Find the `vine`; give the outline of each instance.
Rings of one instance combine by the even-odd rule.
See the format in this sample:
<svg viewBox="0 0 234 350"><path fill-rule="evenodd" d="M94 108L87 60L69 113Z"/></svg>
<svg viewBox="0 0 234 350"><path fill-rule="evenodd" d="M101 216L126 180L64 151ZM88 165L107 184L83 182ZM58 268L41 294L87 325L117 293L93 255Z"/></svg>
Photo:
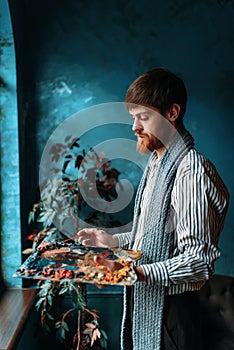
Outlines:
<svg viewBox="0 0 234 350"><path fill-rule="evenodd" d="M56 162L63 156L64 162L62 172L62 178L55 177L51 180L45 182L41 188L41 197L39 201L33 205L28 217L28 225L37 225L32 233L28 235L27 239L32 241L32 248L28 248L24 250L24 254L29 254L36 250L42 241L63 240L71 240L61 230L57 228L55 222L62 224L69 218L72 218L76 231L79 227L79 217L80 213L87 205L81 194L80 186L87 185L91 194L93 188L96 187L100 197L111 203L111 201L117 197L116 186L118 182L119 171L111 167L111 162L104 158L104 153L98 154L91 148L87 152L80 147L79 139L73 140L69 136L64 139L64 144L56 144L51 147L51 152L52 161ZM41 317L41 324L46 333L55 330L57 338L62 342L68 342L68 337L72 331L71 326L69 321L76 319L76 329L72 335L72 343L70 348L75 350L102 349L107 349L107 334L100 326L98 312L87 307L86 298L86 290L84 284L79 284L71 280L52 281L48 280L38 282L38 299L36 305ZM85 222L95 222L96 226L98 220L100 225L105 226L105 220L112 221L111 215L106 218L105 216L99 217L95 212L85 218ZM65 299L69 301L69 307L64 311L60 313L57 312L56 304L62 305ZM70 168L76 169L76 176L69 174ZM89 161L88 172L85 168L87 156ZM55 168L54 175L60 170ZM73 151L79 149L78 155ZM67 154L68 144L69 146L69 151Z"/></svg>

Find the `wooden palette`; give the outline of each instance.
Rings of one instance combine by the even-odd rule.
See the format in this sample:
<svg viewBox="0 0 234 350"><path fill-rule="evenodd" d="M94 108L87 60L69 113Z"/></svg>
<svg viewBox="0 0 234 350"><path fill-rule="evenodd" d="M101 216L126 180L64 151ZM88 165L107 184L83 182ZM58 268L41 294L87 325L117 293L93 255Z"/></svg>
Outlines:
<svg viewBox="0 0 234 350"><path fill-rule="evenodd" d="M44 241L38 246L37 250L33 252L17 270L13 277L28 278L38 280L50 280L54 281L71 280L81 283L86 283L108 285L131 285L136 282L137 277L133 267L135 261L141 258L141 251L131 250L124 250L120 248L116 248L88 247L74 241L70 242L58 241L48 242ZM101 258L101 261L110 261L118 263L118 269L113 271L108 267L97 263L95 257Z"/></svg>

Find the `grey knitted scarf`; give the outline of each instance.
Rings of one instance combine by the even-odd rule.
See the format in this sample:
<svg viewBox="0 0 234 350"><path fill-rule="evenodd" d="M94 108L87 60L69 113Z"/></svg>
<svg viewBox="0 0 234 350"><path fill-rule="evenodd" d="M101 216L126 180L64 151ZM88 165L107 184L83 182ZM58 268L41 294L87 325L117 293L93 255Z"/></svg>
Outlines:
<svg viewBox="0 0 234 350"><path fill-rule="evenodd" d="M148 210L148 219L145 226L142 244L142 250L143 254L139 264L149 264L154 262L163 261L168 258L171 239L171 234L166 231L167 224L170 214L171 194L178 166L181 161L194 144L194 140L187 130L181 129L175 136L165 151L161 159L152 190L151 204ZM124 299L124 307L122 328L121 345L121 350L160 350L161 342L162 319L164 303L165 287L158 285L148 285L144 282L138 282L134 285L134 289L130 287L125 288ZM133 241L136 233L141 198L147 177L149 166L147 166L140 182L136 197L132 234ZM131 310L131 299L134 291L133 304L133 310L132 320L130 320Z"/></svg>

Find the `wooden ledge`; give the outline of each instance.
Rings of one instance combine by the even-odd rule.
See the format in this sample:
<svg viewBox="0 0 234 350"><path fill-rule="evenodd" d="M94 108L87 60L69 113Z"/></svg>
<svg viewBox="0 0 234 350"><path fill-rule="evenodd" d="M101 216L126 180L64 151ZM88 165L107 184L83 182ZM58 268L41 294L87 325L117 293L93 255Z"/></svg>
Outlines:
<svg viewBox="0 0 234 350"><path fill-rule="evenodd" d="M25 322L29 311L35 299L36 295L36 289L27 288L25 289L9 289L3 292L0 298L0 350L12 350L13 346L17 340L20 332Z"/></svg>

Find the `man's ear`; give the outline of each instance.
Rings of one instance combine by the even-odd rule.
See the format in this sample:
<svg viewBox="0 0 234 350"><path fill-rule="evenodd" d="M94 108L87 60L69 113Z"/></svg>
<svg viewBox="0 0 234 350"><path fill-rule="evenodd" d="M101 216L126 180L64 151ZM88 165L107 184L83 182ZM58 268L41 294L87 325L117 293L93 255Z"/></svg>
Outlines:
<svg viewBox="0 0 234 350"><path fill-rule="evenodd" d="M166 117L169 121L174 123L177 119L179 115L180 111L180 105L176 104L173 104L169 110L166 114Z"/></svg>

